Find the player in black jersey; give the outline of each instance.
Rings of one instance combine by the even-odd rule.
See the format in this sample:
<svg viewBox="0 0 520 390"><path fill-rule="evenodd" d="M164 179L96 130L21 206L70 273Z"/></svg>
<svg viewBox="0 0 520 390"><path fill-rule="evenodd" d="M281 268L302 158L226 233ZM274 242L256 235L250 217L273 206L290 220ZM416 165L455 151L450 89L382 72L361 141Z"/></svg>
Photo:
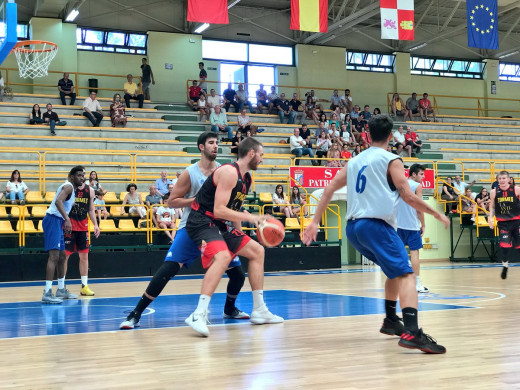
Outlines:
<svg viewBox="0 0 520 390"><path fill-rule="evenodd" d="M514 256L514 249L520 249L520 187L510 184L510 177L508 171L501 171L498 175L498 187L490 192L490 201L488 221L490 229L495 229L494 220L496 216L497 225L499 232L499 241L501 257L503 268L501 274L501 279L506 279L509 265L509 261L512 261Z"/></svg>
<svg viewBox="0 0 520 390"><path fill-rule="evenodd" d="M240 255L249 258L248 276L253 296L253 309L249 320L254 324L281 323L284 319L269 312L263 298L264 260L265 252L263 247L243 233L241 229L241 222L249 222L257 225L267 218L239 211L251 186L250 170L255 170L262 161L263 145L255 139L250 137L240 143L238 150L238 162L231 164L225 164L214 171L203 184L191 206L192 210L187 221L186 230L188 234L201 250L203 267L208 269L205 275L197 308L185 321L189 325L198 333L206 337L210 334L207 326L209 302L224 272L235 255ZM227 221L233 222L234 228L226 226Z"/></svg>

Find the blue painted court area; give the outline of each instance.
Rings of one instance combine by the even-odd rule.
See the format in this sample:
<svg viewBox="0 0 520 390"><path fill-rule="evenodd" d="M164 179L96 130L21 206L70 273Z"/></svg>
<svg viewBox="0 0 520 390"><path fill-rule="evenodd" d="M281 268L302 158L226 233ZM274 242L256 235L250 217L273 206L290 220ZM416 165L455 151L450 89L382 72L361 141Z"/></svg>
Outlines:
<svg viewBox="0 0 520 390"><path fill-rule="evenodd" d="M29 302L0 304L0 339L113 331L118 330L121 322L137 303L138 297L127 297L123 298L96 298L65 301L62 305L44 305L39 302ZM263 293L271 311L289 320L347 316L384 314L384 299L378 298L328 294L285 290L270 290ZM186 326L184 320L196 307L199 295L195 294L188 295L162 295L144 312L140 322L143 329L177 327ZM213 296L210 307L210 322L214 325L233 323L249 324L248 320L223 320L222 313L226 294L218 293ZM425 311L473 308L470 306L440 304L420 302L419 309ZM238 298L237 305L242 311L251 312L252 306L251 292L243 292Z"/></svg>

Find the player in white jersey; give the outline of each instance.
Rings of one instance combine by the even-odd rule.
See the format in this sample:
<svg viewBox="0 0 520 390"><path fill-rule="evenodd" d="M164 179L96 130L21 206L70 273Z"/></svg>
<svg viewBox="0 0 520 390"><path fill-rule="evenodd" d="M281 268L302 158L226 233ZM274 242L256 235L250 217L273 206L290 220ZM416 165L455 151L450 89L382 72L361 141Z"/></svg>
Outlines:
<svg viewBox="0 0 520 390"><path fill-rule="evenodd" d="M191 210L190 206L195 196L206 179L219 165L216 160L218 149L218 139L216 133L209 131L199 135L197 144L201 152L201 157L200 161L188 167L180 176L168 200L168 208L185 208L175 238L166 255L163 265L158 269L135 308L120 325L120 329L133 329L140 326L139 321L142 313L160 294L170 279L176 275L182 266L187 267L200 257L200 250L193 240L187 235L185 227L187 219ZM226 272L229 278L227 293L223 316L226 319L250 319L249 315L235 307L235 301L245 281L245 275L242 269L240 259L237 257L231 261Z"/></svg>
<svg viewBox="0 0 520 390"><path fill-rule="evenodd" d="M425 333L418 326L418 296L415 287L415 279L405 247L396 232L396 205L400 195L407 204L418 210L432 215L448 228L450 222L444 215L433 209L412 192L405 176L402 160L397 156L386 151L392 136L393 121L387 115L375 115L368 122L372 143L372 147L350 160L324 191L316 210L313 220L305 230L302 242L307 245L316 240L317 231L320 219L331 199L334 192L347 185L347 237L352 245L363 255L379 265L388 278L385 285L385 294L386 324L392 327L386 332L400 336L399 345L406 348L417 349L427 353L445 353L446 349ZM403 312L404 326L396 314L395 309L398 297Z"/></svg>
<svg viewBox="0 0 520 390"><path fill-rule="evenodd" d="M404 202L400 197L398 201L397 218L397 233L405 245L409 247L411 263L416 279L416 290L420 293L428 293L429 289L421 284L420 277L420 273L419 250L423 248L422 241L422 235L424 234L425 224L424 213L415 209ZM422 182L424 177L425 167L419 164L413 164L410 168L408 182L412 191L418 196L422 198Z"/></svg>
<svg viewBox="0 0 520 390"><path fill-rule="evenodd" d="M74 204L75 200L75 191L84 181L84 167L80 166L76 166L69 171L68 180L59 187L53 200L47 211L42 223L44 234L44 245L45 249L49 254L46 270L46 283L42 299L42 303L51 304L61 304L63 299L78 298L72 294L65 287L65 273L64 266L66 258L64 238L64 233L69 234L72 230L72 226L71 221L68 215ZM52 285L56 269L58 276L58 289L55 297L52 293Z"/></svg>

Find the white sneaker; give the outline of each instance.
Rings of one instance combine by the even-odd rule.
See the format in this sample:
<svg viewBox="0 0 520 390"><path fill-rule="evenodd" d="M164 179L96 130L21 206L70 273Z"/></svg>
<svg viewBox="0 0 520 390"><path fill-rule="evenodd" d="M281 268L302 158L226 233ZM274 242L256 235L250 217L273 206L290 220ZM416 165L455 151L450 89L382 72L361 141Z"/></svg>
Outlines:
<svg viewBox="0 0 520 390"><path fill-rule="evenodd" d="M429 288L428 288L424 286L420 286L418 287L417 288L417 292L420 293L428 293L430 292Z"/></svg>
<svg viewBox="0 0 520 390"><path fill-rule="evenodd" d="M285 320L282 317L275 315L269 311L266 305L264 305L259 308L252 311L250 318L250 322L254 324L270 324L281 323Z"/></svg>
<svg viewBox="0 0 520 390"><path fill-rule="evenodd" d="M209 330L207 324L209 323L208 318L208 311L204 311L206 312L201 312L197 313L197 312L192 313L189 317L185 319L185 323L202 336L207 337L209 336Z"/></svg>
<svg viewBox="0 0 520 390"><path fill-rule="evenodd" d="M137 320L133 317L131 318L126 320L121 323L120 328L121 330L128 329L133 329L140 326L139 320Z"/></svg>

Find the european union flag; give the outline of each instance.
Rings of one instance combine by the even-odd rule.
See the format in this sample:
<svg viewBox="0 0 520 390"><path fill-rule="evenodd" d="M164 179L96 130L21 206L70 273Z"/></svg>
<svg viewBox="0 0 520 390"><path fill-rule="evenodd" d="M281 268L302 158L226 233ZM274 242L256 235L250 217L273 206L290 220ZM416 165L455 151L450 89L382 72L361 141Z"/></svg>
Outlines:
<svg viewBox="0 0 520 390"><path fill-rule="evenodd" d="M487 49L499 49L498 36L498 25L497 4L497 0L467 0L467 24L468 46L473 47Z"/></svg>

